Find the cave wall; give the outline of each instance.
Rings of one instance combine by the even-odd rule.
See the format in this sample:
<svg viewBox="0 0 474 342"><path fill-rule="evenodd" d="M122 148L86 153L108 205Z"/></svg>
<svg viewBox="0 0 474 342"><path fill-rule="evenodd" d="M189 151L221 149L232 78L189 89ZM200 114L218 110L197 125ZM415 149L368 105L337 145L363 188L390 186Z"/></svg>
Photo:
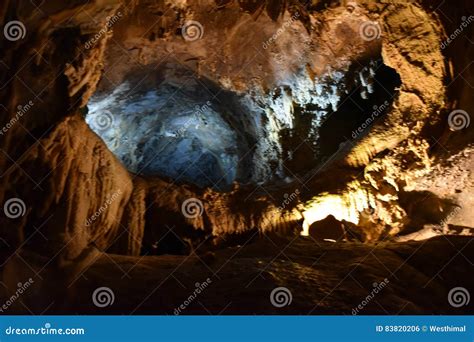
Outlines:
<svg viewBox="0 0 474 342"><path fill-rule="evenodd" d="M14 3L9 1L3 6L2 23L14 18L22 20L29 29L25 40L10 41L2 37L2 62L10 68L1 74L3 87L0 97L3 105L2 124L6 127L12 126L2 135L2 174L0 196L3 202L11 198L17 198L24 202L25 210L18 220L3 216L1 226L5 247L2 251L7 255L21 246L30 245L48 255L60 255L67 259L76 257L92 242L104 247L114 240L119 227L120 219L132 192L132 183L129 174L94 133L87 126L78 111L92 93L101 75L102 61L107 35L91 50L81 48L84 41L101 29L107 17L118 9L121 2L69 4L49 4L39 11L29 2ZM86 221L113 196L114 200L108 206L107 212L91 224ZM19 107L28 105L28 110L19 112ZM44 235L36 234L40 226Z"/></svg>
<svg viewBox="0 0 474 342"><path fill-rule="evenodd" d="M315 203L328 202L325 193L336 197L349 211L341 218L358 220L363 209L375 208L385 223L391 224L395 234L403 225L405 213L398 205L397 190L412 177L410 167L416 175L429 170L428 143L421 133L427 127L444 121L442 109L446 107L445 84L448 71L442 53L448 54L456 71L462 69L467 60L457 56L458 48L442 52L439 48L439 39L448 29L441 26L439 18L421 8L419 4L391 1L381 3L359 2L360 15L380 22L382 27L381 50L384 63L397 71L403 83L387 116L374 124L370 131L353 148L340 150L332 158L333 164L312 170L304 177L305 185L283 182L269 188L273 196L268 196L268 190L253 186L238 186L225 194L161 180L147 181L129 173L85 124L80 109L84 107L93 93L102 74L107 71L106 51L108 44L117 50L112 39L125 39L124 35L131 35L139 47L133 53L142 64L150 63L147 51L177 30L180 24L163 18L153 44L148 40L136 42L133 37L141 33L139 25L129 32L117 23L117 36L103 30L110 18L121 13L124 27L127 22L136 22L133 9L136 4L117 1L93 2L78 1L71 4L50 3L37 10L26 1L16 2L7 1L0 15L2 23L18 18L26 24L28 31L25 39L13 42L1 39L2 83L2 126L19 117L18 123L2 134L0 164L3 171L0 190L0 199L4 202L10 198L21 198L27 206L25 215L17 219L2 218L2 237L6 246L5 255L30 241L36 250L54 255L58 252L67 259L77 257L86 246L92 244L103 250L110 248L116 252L138 254L140 241L144 235L146 208L162 211L163 222L149 223L164 225L170 217L169 212L179 215L184 200L195 197L203 201L204 215L192 219L182 218L176 222L216 235L257 229L263 232L277 229L296 230L303 220L311 224L311 212L304 214ZM236 4L229 4L216 20L230 28L222 56L236 56L237 60L221 65L222 73L235 74L237 70L226 70L223 65L242 65L248 56L237 53L250 32L259 32L252 24L256 16L242 11ZM303 8L302 24L295 23L302 30L309 26L315 29L315 35L337 35L328 31L323 21L347 15L344 8L329 7L319 12L316 2L312 16ZM188 10L184 5L158 2L149 5L155 9L165 5L182 19L199 17L204 22L209 19L209 14ZM268 18L265 11L259 14L268 27L262 33L276 28L297 9ZM242 92L253 82L249 79L238 78L231 82L224 77L221 82L227 89ZM210 77L219 70L218 59L205 55L200 57L210 59L209 70L200 71ZM87 220L112 198L105 214L87 227ZM461 89L460 103L468 109L472 107L468 87ZM43 222L47 226L43 233L49 241L41 246L35 242L43 238L34 232ZM25 114L18 116L18 105L25 106L30 100L34 103ZM298 199L280 209L286 198L298 192ZM279 81L269 73L265 78L266 88ZM321 50L331 50L334 40L322 41ZM337 59L327 58L320 61L322 65L334 63ZM249 64L254 73L258 74L258 63ZM338 184L327 180L336 175L340 176ZM116 77L122 76L120 70L110 69ZM231 22L224 19L235 13ZM345 40L336 41L343 46Z"/></svg>

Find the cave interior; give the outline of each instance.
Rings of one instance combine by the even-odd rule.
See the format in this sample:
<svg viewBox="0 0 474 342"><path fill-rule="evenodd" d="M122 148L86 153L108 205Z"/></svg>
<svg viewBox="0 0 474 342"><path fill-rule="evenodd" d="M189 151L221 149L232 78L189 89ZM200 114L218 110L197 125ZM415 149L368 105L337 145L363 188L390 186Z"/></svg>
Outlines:
<svg viewBox="0 0 474 342"><path fill-rule="evenodd" d="M466 0L454 4L436 0L396 1L341 0L289 1L206 0L202 1L132 0L49 2L7 1L0 10L3 33L0 42L1 183L0 252L0 298L8 299L31 280L31 288L7 307L12 314L351 314L374 288L383 285L382 294L355 311L362 314L473 314L473 303L454 307L448 299L454 288L474 294L473 272L474 136L469 113L474 113L473 4ZM281 306L272 299L272 290L284 288L287 302ZM107 289L105 306L95 296L99 289ZM197 287L200 300L188 300Z"/></svg>

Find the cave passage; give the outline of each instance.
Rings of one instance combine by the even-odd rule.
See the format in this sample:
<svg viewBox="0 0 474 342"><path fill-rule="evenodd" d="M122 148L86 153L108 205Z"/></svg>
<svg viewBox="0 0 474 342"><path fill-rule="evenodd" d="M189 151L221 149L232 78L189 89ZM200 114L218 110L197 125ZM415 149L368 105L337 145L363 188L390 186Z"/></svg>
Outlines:
<svg viewBox="0 0 474 342"><path fill-rule="evenodd" d="M457 315L455 321L474 312L473 295L474 234L474 99L472 95L474 47L468 40L474 36L471 1L419 0L340 1L336 0L299 1L267 0L164 1L152 0L83 1L5 1L0 11L3 37L0 41L0 160L2 172L0 191L0 312L9 316L30 315L5 330L7 335L31 334L32 328L17 329L27 319L49 334L59 334L56 318L45 324L44 315L133 315L420 315ZM262 340L288 332L290 342L302 335L301 322L314 333L312 322L299 320L291 328L284 323L264 336L261 323L257 328ZM90 325L75 329L89 341L97 341L105 335ZM124 341L123 329L131 330L124 319L109 332L110 340ZM343 329L327 329L326 337L336 341L338 333L356 340L346 324ZM178 334L197 339L187 317ZM461 333L438 320L437 332ZM132 342L146 336L145 331L134 329ZM152 328L155 334L171 336L175 331ZM216 328L200 329L216 336ZM98 317L91 320L101 328Z"/></svg>
<svg viewBox="0 0 474 342"><path fill-rule="evenodd" d="M338 150L340 144L351 138L351 133L363 125L365 134L371 128L365 121L377 110L375 119L384 115L401 83L397 72L383 64L382 60L368 60L354 64L347 71L334 71L313 84L309 75L301 71L273 90L259 95L239 94L224 90L216 84L179 65L169 63L143 71L131 70L118 87L96 93L89 102L85 121L105 142L108 147L131 172L146 177L154 176L165 178L178 183L192 183L201 188L212 188L218 191L228 191L234 182L262 184L278 179L287 179L312 169L324 158Z"/></svg>
<svg viewBox="0 0 474 342"><path fill-rule="evenodd" d="M222 191L239 178L238 171L238 164L245 141L239 140L236 131L222 114L225 110L206 85L186 70L174 66L145 76L147 80L140 85L127 80L108 94L96 96L89 102L86 122L106 143L109 148L125 165L131 172L142 175L166 177L178 182L189 182L201 187L210 187Z"/></svg>
<svg viewBox="0 0 474 342"><path fill-rule="evenodd" d="M337 151L341 144L351 141L351 145L355 144L357 140L367 134L374 123L386 115L394 98L398 92L397 90L401 85L401 80L399 74L393 69L387 66L381 61L377 61L374 65L373 78L371 86L373 90L370 95L362 94L352 91L344 98L336 111L326 119L321 126L320 135L320 149L322 158L328 158Z"/></svg>

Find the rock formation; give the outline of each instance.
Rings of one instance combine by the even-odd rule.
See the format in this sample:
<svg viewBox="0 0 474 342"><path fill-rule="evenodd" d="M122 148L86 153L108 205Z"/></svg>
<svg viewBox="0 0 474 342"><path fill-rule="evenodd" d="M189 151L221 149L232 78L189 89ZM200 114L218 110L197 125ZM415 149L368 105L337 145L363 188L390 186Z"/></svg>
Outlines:
<svg viewBox="0 0 474 342"><path fill-rule="evenodd" d="M450 290L459 286L474 294L473 281L466 276L473 270L473 141L472 112L474 6L467 0L454 5L435 0L387 1L214 1L122 0L61 2L5 1L0 10L3 34L0 38L0 183L0 199L4 209L0 219L0 303L9 301L7 313L173 313L204 281L206 285L182 313L279 313L286 314L351 313L376 288L382 292L356 312L362 314L472 313L472 303L457 308L448 301ZM273 305L268 295L279 286L290 290L293 303L283 308ZM94 300L95 289L107 288L112 303L105 308ZM29 278L35 282L16 300L10 299ZM337 235L328 234L332 224Z"/></svg>

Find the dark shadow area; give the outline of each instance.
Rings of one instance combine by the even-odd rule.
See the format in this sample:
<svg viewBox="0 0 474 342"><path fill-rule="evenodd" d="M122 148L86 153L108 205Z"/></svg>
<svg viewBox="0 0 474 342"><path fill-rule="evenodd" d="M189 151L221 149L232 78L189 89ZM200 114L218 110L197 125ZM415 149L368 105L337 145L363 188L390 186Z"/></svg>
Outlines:
<svg viewBox="0 0 474 342"><path fill-rule="evenodd" d="M412 191L408 192L402 191L399 194L400 204L407 214L410 219L407 223L403 233L408 234L422 229L425 224L441 224L460 207L450 199L444 199L439 197L433 193L428 191Z"/></svg>
<svg viewBox="0 0 474 342"><path fill-rule="evenodd" d="M329 157L336 152L341 144L349 140L356 140L368 133L375 122L386 115L401 83L400 77L395 70L378 61L376 68L375 79L373 85L373 93L368 95L367 99L362 98L360 94L360 85L350 90L350 94L343 99L338 109L325 120L320 130L320 135L319 146L321 158ZM356 74L352 73L356 78Z"/></svg>

